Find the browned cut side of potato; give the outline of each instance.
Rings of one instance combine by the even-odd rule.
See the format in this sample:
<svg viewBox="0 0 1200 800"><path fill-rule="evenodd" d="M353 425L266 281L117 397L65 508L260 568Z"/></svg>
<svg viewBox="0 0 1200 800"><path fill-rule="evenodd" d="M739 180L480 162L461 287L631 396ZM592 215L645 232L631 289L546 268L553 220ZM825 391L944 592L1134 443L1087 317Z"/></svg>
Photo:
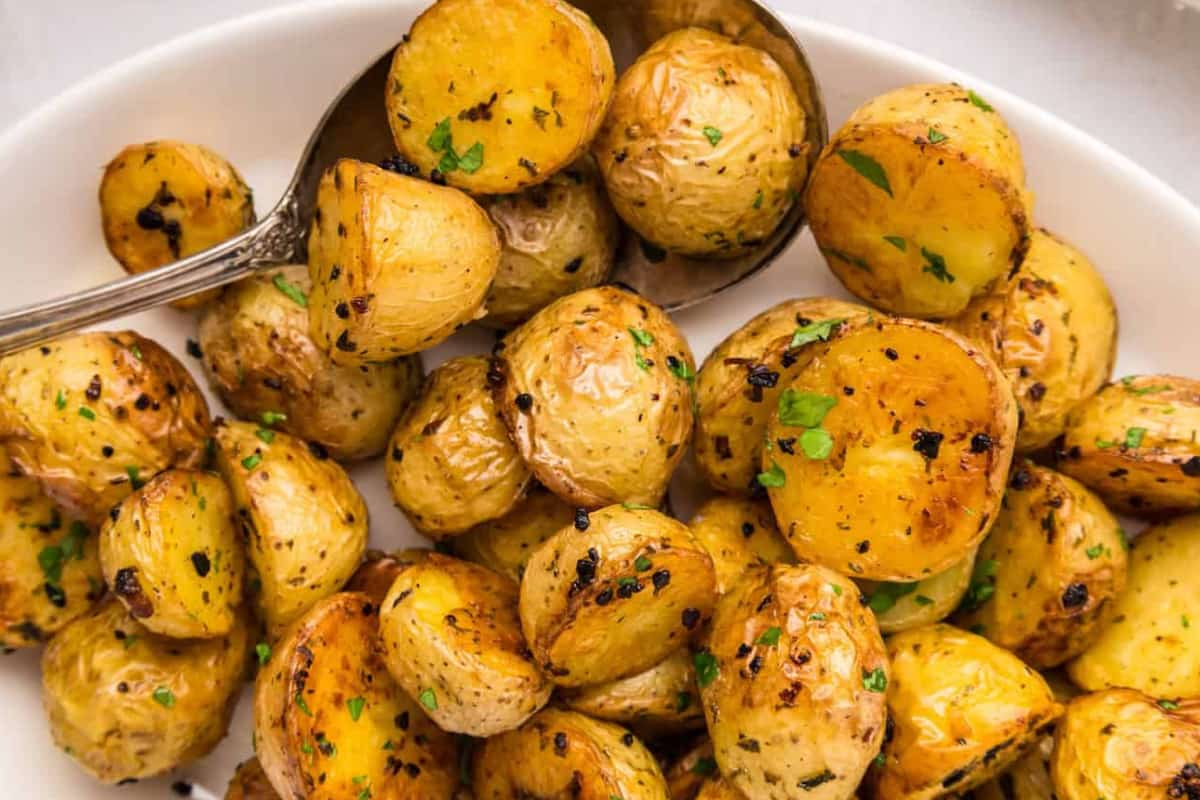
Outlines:
<svg viewBox="0 0 1200 800"><path fill-rule="evenodd" d="M519 582L524 572L525 564L541 543L563 528L573 524L588 525L587 510L576 509L539 485L535 485L526 496L502 517L479 524L466 533L450 540L450 546L454 553L465 560L480 564Z"/></svg>
<svg viewBox="0 0 1200 800"><path fill-rule="evenodd" d="M696 796L697 800L745 800L746 796L730 781L721 777L705 779Z"/></svg>
<svg viewBox="0 0 1200 800"><path fill-rule="evenodd" d="M701 505L687 524L693 534L713 559L718 593L727 593L751 566L793 562L796 558L790 547L777 528L770 506L765 501L717 495Z"/></svg>
<svg viewBox="0 0 1200 800"><path fill-rule="evenodd" d="M1017 140L995 108L977 94L954 84L919 84L896 89L866 102L834 135L815 166L805 200L810 226L831 270L851 292L873 305L898 314L925 318L954 316L1021 262L1028 244L1031 199L1025 187L1024 167Z"/></svg>
<svg viewBox="0 0 1200 800"><path fill-rule="evenodd" d="M718 775L718 768L713 753L713 744L707 736L703 736L674 761L665 772L670 798L674 800L693 800L708 777Z"/></svg>
<svg viewBox="0 0 1200 800"><path fill-rule="evenodd" d="M1054 741L1053 736L1044 736L1037 746L1015 762L1009 769L992 780L962 795L963 800L1057 800L1050 772L1051 757Z"/></svg>
<svg viewBox="0 0 1200 800"><path fill-rule="evenodd" d="M128 273L139 273L185 258L236 236L255 223L252 192L235 168L220 155L203 146L168 139L126 146L106 167L99 191L102 229L109 251ZM192 308L216 298L220 290L208 290L174 302L177 308Z"/></svg>
<svg viewBox="0 0 1200 800"><path fill-rule="evenodd" d="M227 788L224 800L280 800L280 796L271 785L260 764L257 757L252 757L239 765Z"/></svg>
<svg viewBox="0 0 1200 800"><path fill-rule="evenodd" d="M426 172L436 170L448 183L476 194L504 194L544 181L582 155L608 110L616 74L608 42L587 16L563 0L440 0L418 18L393 57L386 96L388 119L399 153Z"/></svg>
<svg viewBox="0 0 1200 800"><path fill-rule="evenodd" d="M458 786L458 744L453 736L440 730L426 715L424 709L389 676L378 645L378 607L363 593L340 593L323 599L290 626L255 679L254 720L258 758L273 787L284 797L311 800L348 800L359 797L449 800Z"/></svg>
<svg viewBox="0 0 1200 800"><path fill-rule="evenodd" d="M874 612L882 634L890 634L931 624L947 617L956 609L971 585L977 551L973 550L966 558L944 571L918 581L884 582L856 580L869 608Z"/></svg>
<svg viewBox="0 0 1200 800"><path fill-rule="evenodd" d="M376 550L367 550L362 563L346 583L342 590L348 592L357 592L365 594L380 606L398 575L411 566L422 561L433 551L421 549L408 549L389 554Z"/></svg>

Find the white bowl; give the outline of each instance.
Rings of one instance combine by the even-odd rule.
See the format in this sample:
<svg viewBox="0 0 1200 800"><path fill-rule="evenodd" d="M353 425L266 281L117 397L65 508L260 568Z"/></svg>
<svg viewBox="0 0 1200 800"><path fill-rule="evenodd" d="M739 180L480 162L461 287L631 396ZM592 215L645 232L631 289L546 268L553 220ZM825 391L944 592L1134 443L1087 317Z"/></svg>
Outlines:
<svg viewBox="0 0 1200 800"><path fill-rule="evenodd" d="M23 304L118 277L122 273L103 246L95 196L103 166L124 144L158 138L179 138L209 145L238 165L256 191L260 215L278 197L314 124L345 80L400 38L423 3L328 0L237 19L166 43L107 70L63 94L0 136L0 276L5 277L4 305ZM1002 112L1021 139L1031 184L1037 195L1034 219L1081 247L1103 271L1117 299L1122 321L1118 374L1152 370L1195 375L1195 344L1187 322L1200 306L1200 211L1135 164L1050 114L995 88L933 61L855 33L798 18L791 18L822 84L831 123L835 127L868 97L906 83L951 80L971 86ZM37 652L10 654L0 672L0 701L9 734L0 752L1 794L7 798L165 798L176 779L195 783L194 797L221 797L236 764L251 754L249 703L243 699L228 737L213 754L166 777L120 788L98 786L52 745L40 705ZM699 357L748 317L785 297L843 293L806 234L771 268L712 302L676 315ZM389 499L381 464L372 462L352 471L372 510L372 545L389 549L421 542ZM183 345L194 332L194 319L166 308L111 324L132 327L162 342L193 368ZM469 330L425 356L427 369L452 354L488 351L491 334ZM672 497L686 512L691 500L685 487Z"/></svg>

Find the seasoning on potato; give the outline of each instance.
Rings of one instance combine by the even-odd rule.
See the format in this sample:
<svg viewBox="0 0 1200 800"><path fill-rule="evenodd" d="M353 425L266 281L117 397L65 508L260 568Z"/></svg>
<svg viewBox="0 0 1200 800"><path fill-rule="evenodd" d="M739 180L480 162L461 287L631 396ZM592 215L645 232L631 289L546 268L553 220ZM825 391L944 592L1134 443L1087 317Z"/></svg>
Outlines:
<svg viewBox="0 0 1200 800"><path fill-rule="evenodd" d="M401 572L425 559L434 551L422 549L405 549L392 554L376 550L368 550L365 554L362 562L343 587L343 591L366 594L376 605L381 605L395 580Z"/></svg>
<svg viewBox="0 0 1200 800"><path fill-rule="evenodd" d="M461 558L484 566L519 582L524 572L525 564L541 543L563 528L574 524L587 528L589 518L586 510L574 508L540 485L535 485L524 498L502 517L479 524L466 533L450 540L449 544L454 553Z"/></svg>
<svg viewBox="0 0 1200 800"><path fill-rule="evenodd" d="M224 800L280 800L280 796L274 790L262 769L257 757L251 757L238 766L227 788Z"/></svg>
<svg viewBox="0 0 1200 800"><path fill-rule="evenodd" d="M967 557L946 570L918 581L882 581L856 580L869 608L874 612L882 634L890 634L931 624L947 617L955 610L970 587L976 560L976 550L972 550Z"/></svg>
<svg viewBox="0 0 1200 800"><path fill-rule="evenodd" d="M713 560L718 592L724 594L734 586L750 566L792 562L796 559L790 547L777 528L769 505L763 501L718 495L707 500L697 509L688 525L694 537L702 544Z"/></svg>

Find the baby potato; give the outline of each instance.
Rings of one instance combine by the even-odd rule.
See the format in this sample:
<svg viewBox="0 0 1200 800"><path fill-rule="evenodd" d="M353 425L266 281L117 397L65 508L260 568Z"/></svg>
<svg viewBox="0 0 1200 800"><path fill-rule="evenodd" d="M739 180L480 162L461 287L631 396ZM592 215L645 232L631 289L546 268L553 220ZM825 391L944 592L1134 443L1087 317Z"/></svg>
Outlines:
<svg viewBox="0 0 1200 800"><path fill-rule="evenodd" d="M1113 689L1079 697L1070 703L1056 733L1052 765L1052 774L1056 795L1061 800L1094 800L1099 797L1123 800L1157 800L1161 798L1194 798L1200 791L1200 699L1183 700L1177 703L1153 699L1133 690Z"/></svg>
<svg viewBox="0 0 1200 800"><path fill-rule="evenodd" d="M386 98L388 119L398 151L425 172L436 170L450 184L475 194L504 194L544 181L582 155L608 110L616 73L608 42L587 15L562 0L442 0L424 11L394 52Z"/></svg>
<svg viewBox="0 0 1200 800"><path fill-rule="evenodd" d="M530 492L502 517L479 524L466 533L450 540L450 547L459 558L479 564L520 582L526 563L541 543L559 530L576 522L586 530L588 519L586 510L576 510L540 485L534 485Z"/></svg>
<svg viewBox="0 0 1200 800"><path fill-rule="evenodd" d="M1066 666L1073 683L1090 691L1116 686L1130 687L1157 697L1200 697L1200 608L1197 604L1195 577L1200 566L1200 514L1191 514L1145 530L1136 538L1128 555L1128 575L1126 589L1115 598L1111 624L1102 630L1086 650Z"/></svg>
<svg viewBox="0 0 1200 800"><path fill-rule="evenodd" d="M420 532L434 539L448 538L464 532L479 523L502 517L522 498L531 478L502 421L489 385L489 361L482 357L460 357L446 362L429 374L419 397L400 420L391 438L386 475L393 499Z"/></svg>
<svg viewBox="0 0 1200 800"><path fill-rule="evenodd" d="M1157 517L1200 508L1200 444L1194 432L1200 428L1200 381L1166 375L1132 376L1110 384L1075 408L1067 417L1065 432L1057 449L1057 467L1098 493L1111 509L1136 515Z"/></svg>
<svg viewBox="0 0 1200 800"><path fill-rule="evenodd" d="M692 533L713 559L718 593L723 594L729 591L750 566L794 562L795 558L787 542L778 531L770 507L765 501L716 495L703 503L696 511L688 525Z"/></svg>
<svg viewBox="0 0 1200 800"><path fill-rule="evenodd" d="M704 727L704 718L699 699L691 653L685 646L677 650L661 662L643 672L615 681L559 691L558 700L567 707L596 718L624 724L648 739Z"/></svg>
<svg viewBox="0 0 1200 800"><path fill-rule="evenodd" d="M892 678L887 707L894 732L884 744L882 766L872 769L868 779L877 800L925 800L971 789L996 776L1033 747L1063 710L1043 678L1013 655L983 638L941 623L896 634L887 640Z"/></svg>
<svg viewBox="0 0 1200 800"><path fill-rule="evenodd" d="M351 366L336 366L310 337L307 299L311 286L305 266L286 266L270 272L258 273L226 288L220 300L209 306L199 324L199 342L209 383L235 415L244 419L261 420L298 437L324 446L335 459L346 461L372 457L384 452L389 432L420 389L423 370L418 356L403 356L385 362Z"/></svg>
<svg viewBox="0 0 1200 800"><path fill-rule="evenodd" d="M944 571L918 581L906 582L880 582L861 580L856 581L875 617L883 634L890 634L931 624L947 617L956 609L970 585L976 560L976 551L972 550L968 557Z"/></svg>
<svg viewBox="0 0 1200 800"><path fill-rule="evenodd" d="M178 638L208 638L226 635L237 622L237 610L242 600L244 553L233 523L233 500L223 480L213 473L172 469L160 473L114 508L100 532L99 548L105 581L135 619L155 633Z"/></svg>
<svg viewBox="0 0 1200 800"><path fill-rule="evenodd" d="M308 445L285 433L268 431L245 422L227 422L216 429L218 467L230 489L247 547L248 560L261 585L254 600L272 638L320 599L337 592L355 571L365 549L368 531L368 512L365 503L345 471L318 445Z"/></svg>
<svg viewBox="0 0 1200 800"><path fill-rule="evenodd" d="M706 649L695 655L698 683L720 774L750 799L803 798L838 800L850 797L881 746L887 720L885 701L889 670L881 635L871 613L863 607L852 582L826 567L808 565L751 567L744 578L717 602Z"/></svg>
<svg viewBox="0 0 1200 800"><path fill-rule="evenodd" d="M713 755L713 746L711 741L706 735L701 737L670 765L665 774L671 800L693 800L708 777L717 774L717 765Z"/></svg>
<svg viewBox="0 0 1200 800"><path fill-rule="evenodd" d="M365 594L344 592L323 598L289 626L283 639L274 646L269 662L258 673L254 690L254 720L258 758L271 783L284 797L311 800L344 800L361 797L449 800L459 784L458 746L454 737L438 728L389 675L377 644L379 628L378 608Z"/></svg>
<svg viewBox="0 0 1200 800"><path fill-rule="evenodd" d="M168 139L127 146L106 166L99 193L102 227L108 250L129 274L147 271L213 247L243 232L255 223L252 192L235 168L219 154L202 146ZM178 309L192 308L216 298L220 290L208 290L174 302Z"/></svg>
<svg viewBox="0 0 1200 800"><path fill-rule="evenodd" d="M248 664L249 631L243 614L225 637L183 640L159 636L139 624L115 597L109 597L91 613L73 620L52 638L42 656L42 698L55 744L100 782L110 784L157 775L208 754L224 735Z"/></svg>
<svg viewBox="0 0 1200 800"><path fill-rule="evenodd" d="M482 203L499 232L503 248L498 271L486 298L487 317L482 321L485 325L507 328L517 325L554 300L578 290L598 285L606 279L612 267L620 233L616 217L604 193L594 161L586 157L543 183L516 194L500 195L484 199Z"/></svg>
<svg viewBox="0 0 1200 800"><path fill-rule="evenodd" d="M619 77L614 94L613 105L592 146L617 214L645 239L670 252L699 257L734 258L760 245L779 225L803 190L807 173L806 114L787 75L768 53L697 26L671 32L654 43Z"/></svg>
<svg viewBox="0 0 1200 800"><path fill-rule="evenodd" d="M1055 789L1050 776L1050 764L1054 741L1053 736L1045 736L1039 741L1038 745L1015 762L1009 769L992 780L972 790L963 796L965 800L1056 800Z"/></svg>
<svg viewBox="0 0 1200 800"><path fill-rule="evenodd" d="M745 800L745 796L729 781L721 777L706 779L700 787L695 797L699 800Z"/></svg>
<svg viewBox="0 0 1200 800"><path fill-rule="evenodd" d="M381 605L395 580L405 569L424 560L432 551L421 549L408 549L389 554L376 550L367 550L364 560L343 587L343 591L365 593L376 605Z"/></svg>
<svg viewBox="0 0 1200 800"><path fill-rule="evenodd" d="M809 224L832 272L852 293L876 307L907 316L926 318L954 317L1022 262L1030 237L1031 198L1025 187L1024 168L1018 142L998 112L978 94L954 84L919 84L899 88L872 99L856 110L823 150L813 170L805 198Z"/></svg>
<svg viewBox="0 0 1200 800"><path fill-rule="evenodd" d="M767 426L767 437L776 447L764 452L759 483L766 487L779 527L801 560L815 561L867 580L916 581L946 570L965 559L985 535L998 510L1012 456L1017 422L1016 405L1006 379L992 361L956 334L919 320L880 319L815 347L810 360L781 394Z"/></svg>
<svg viewBox="0 0 1200 800"><path fill-rule="evenodd" d="M280 800L279 796L269 782L256 756L252 757L238 766L236 771L227 789L224 800Z"/></svg>
<svg viewBox="0 0 1200 800"><path fill-rule="evenodd" d="M694 442L695 462L712 487L724 492L751 494L759 488L756 480L763 451L767 417L812 344L827 340L866 320L870 309L832 298L816 297L784 301L755 316L721 342L705 360L696 377L696 432Z"/></svg>
<svg viewBox="0 0 1200 800"><path fill-rule="evenodd" d="M1013 470L1006 499L987 538L981 546L971 586L956 622L964 627L981 634L1039 670L1057 666L1086 650L1113 617L1114 606L1124 587L1127 569L1124 538L1119 524L1098 498L1075 480L1026 461Z"/></svg>
<svg viewBox="0 0 1200 800"><path fill-rule="evenodd" d="M182 364L158 344L131 331L76 333L0 359L0 444L22 472L38 479L47 495L69 513L98 528L110 509L154 474L170 466L191 467L201 464L211 423L205 398Z"/></svg>
<svg viewBox="0 0 1200 800"><path fill-rule="evenodd" d="M310 335L336 365L358 366L385 361L433 347L469 322L484 316L483 301L498 268L501 249L497 232L485 212L471 198L461 192L350 159L341 159L328 169L318 185L313 223L309 239L308 268L312 286L308 299Z"/></svg>
<svg viewBox="0 0 1200 800"><path fill-rule="evenodd" d="M654 758L641 742L619 725L590 718L575 711L546 708L519 728L488 739L475 750L472 771L475 800L510 800L514 798L571 797L583 800L610 800L615 797L631 800L667 800L668 796L664 778Z"/></svg>
<svg viewBox="0 0 1200 800"><path fill-rule="evenodd" d="M557 685L572 687L603 683L634 675L653 667L686 643L710 612L716 597L716 582L712 559L686 526L650 508L612 505L590 514L588 528L566 527L544 542L529 560L520 587L520 619L525 638L538 663Z"/></svg>
<svg viewBox="0 0 1200 800"><path fill-rule="evenodd" d="M662 310L631 292L608 286L580 291L552 303L507 337L493 363L496 400L518 450L538 481L569 503L591 509L621 501L657 506L692 434L691 378L695 366L686 339Z"/></svg>
<svg viewBox="0 0 1200 800"><path fill-rule="evenodd" d="M1042 228L1031 234L1028 252L1019 268L996 291L974 299L961 315L945 323L983 348L1009 378L1019 401L1021 423L1017 435L1017 452L1030 452L1049 445L1063 430L1068 413L1109 380L1116 354L1118 321L1115 305L1104 280L1084 254Z"/></svg>

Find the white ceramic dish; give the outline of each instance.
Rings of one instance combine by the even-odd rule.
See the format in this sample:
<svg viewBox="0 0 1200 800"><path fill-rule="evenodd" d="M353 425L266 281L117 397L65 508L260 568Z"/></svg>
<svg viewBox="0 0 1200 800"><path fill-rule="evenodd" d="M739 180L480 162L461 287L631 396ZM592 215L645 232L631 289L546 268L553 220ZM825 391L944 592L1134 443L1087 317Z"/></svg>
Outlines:
<svg viewBox="0 0 1200 800"><path fill-rule="evenodd" d="M260 213L279 195L308 135L327 103L347 78L400 38L423 3L418 0L366 1L327 0L235 20L159 46L102 73L65 93L0 136L0 271L5 287L0 300L6 306L30 302L120 276L100 236L96 196L102 165L126 143L170 136L204 143L229 156L256 190ZM1117 297L1122 323L1119 374L1154 369L1197 377L1190 320L1200 306L1200 211L1127 159L1042 110L936 62L848 31L792 18L822 84L831 123L835 128L863 99L910 82L956 80L974 88L997 107L1020 136L1037 201L1035 218L1085 250L1103 271ZM0 663L0 702L8 734L0 751L0 795L13 800L40 798L170 798L173 780L194 783L193 797L221 797L236 763L251 754L249 704L243 701L228 737L212 755L167 777L119 788L100 787L53 747L41 709L36 652L17 652ZM699 357L751 314L786 297L842 292L806 235L766 272L709 303L676 316ZM403 517L390 503L380 464L363 465L352 473L372 507L372 545L389 549L419 541ZM176 311L160 310L119 322L157 339L185 360L185 339L194 333L194 320ZM470 330L425 356L427 368L460 352L485 352L492 334ZM681 511L690 511L686 489L672 494Z"/></svg>

